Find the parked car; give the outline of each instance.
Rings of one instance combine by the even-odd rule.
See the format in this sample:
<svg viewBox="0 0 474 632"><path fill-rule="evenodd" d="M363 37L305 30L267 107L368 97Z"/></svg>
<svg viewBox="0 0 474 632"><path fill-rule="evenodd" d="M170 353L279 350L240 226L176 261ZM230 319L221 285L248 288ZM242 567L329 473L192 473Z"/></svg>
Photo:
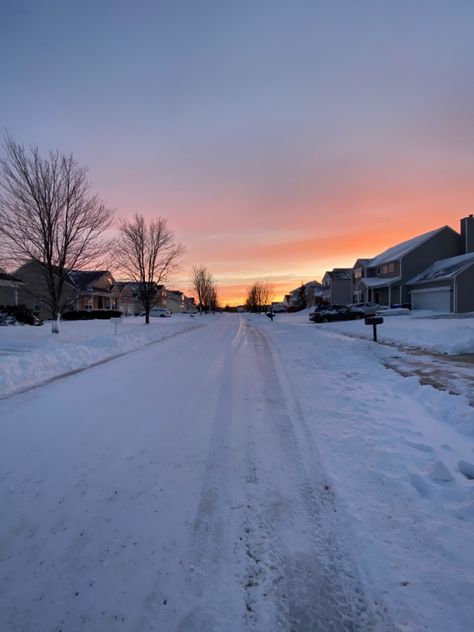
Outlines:
<svg viewBox="0 0 474 632"><path fill-rule="evenodd" d="M363 309L353 308L343 305L328 305L326 306L319 306L309 313L309 321L316 323L323 323L335 321L340 321L360 319L366 317Z"/></svg>
<svg viewBox="0 0 474 632"><path fill-rule="evenodd" d="M354 303L347 306L353 309L361 309L364 313L364 315L369 316L375 315L378 311L386 308L386 306L377 303L371 302L362 302L358 303Z"/></svg>
<svg viewBox="0 0 474 632"><path fill-rule="evenodd" d="M150 317L171 317L171 311L165 308L155 307L150 309ZM145 312L142 312L141 316L145 316Z"/></svg>

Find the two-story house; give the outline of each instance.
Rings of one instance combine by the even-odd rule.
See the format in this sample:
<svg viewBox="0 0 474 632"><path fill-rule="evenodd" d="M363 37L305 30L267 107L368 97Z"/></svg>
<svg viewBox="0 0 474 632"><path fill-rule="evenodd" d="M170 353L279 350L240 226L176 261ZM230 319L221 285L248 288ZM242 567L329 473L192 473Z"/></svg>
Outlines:
<svg viewBox="0 0 474 632"><path fill-rule="evenodd" d="M410 292L407 284L412 279L436 261L461 254L461 237L455 230L448 226L443 226L398 244L386 250L369 261L366 270L366 277L361 279L358 285L361 290L367 290L368 300L381 304L392 305L410 305Z"/></svg>
<svg viewBox="0 0 474 632"><path fill-rule="evenodd" d="M422 309L458 313L474 312L474 215L461 219L460 244L460 250L458 255L443 259L439 259L408 281L407 285L410 291L412 309Z"/></svg>
<svg viewBox="0 0 474 632"><path fill-rule="evenodd" d="M352 303L352 268L335 268L331 271L327 271L323 277L322 282L322 286L320 292L320 297L322 302L330 304L342 304L344 305Z"/></svg>

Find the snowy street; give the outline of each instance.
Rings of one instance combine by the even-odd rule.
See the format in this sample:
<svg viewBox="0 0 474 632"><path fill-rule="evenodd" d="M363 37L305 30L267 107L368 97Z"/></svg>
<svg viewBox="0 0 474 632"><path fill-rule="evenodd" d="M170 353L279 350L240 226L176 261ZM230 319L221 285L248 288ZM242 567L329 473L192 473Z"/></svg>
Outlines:
<svg viewBox="0 0 474 632"><path fill-rule="evenodd" d="M443 393L385 368L387 349L306 324L288 315L271 323L264 316L224 315L196 320L192 327L105 363L0 401L0 497L3 510L0 528L0 629L5 632L154 631L305 631L466 630L472 620L474 598L472 536L474 505L473 482L457 470L457 462L473 462L473 411L462 397Z"/></svg>
<svg viewBox="0 0 474 632"><path fill-rule="evenodd" d="M0 629L7 631L150 630L370 630L380 618L375 606L367 607L333 496L288 385L282 382L265 335L243 318L223 317L207 325L116 360L1 402L1 497L2 501Z"/></svg>

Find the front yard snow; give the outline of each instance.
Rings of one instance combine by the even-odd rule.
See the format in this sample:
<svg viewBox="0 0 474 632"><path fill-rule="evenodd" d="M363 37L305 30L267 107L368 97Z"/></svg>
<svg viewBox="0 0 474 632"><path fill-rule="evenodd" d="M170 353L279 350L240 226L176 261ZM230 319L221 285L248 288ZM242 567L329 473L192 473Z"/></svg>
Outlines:
<svg viewBox="0 0 474 632"><path fill-rule="evenodd" d="M199 317L191 318L186 315L175 315L169 319L153 319L149 325L144 325L144 319L136 317L124 318L117 328L117 335L114 335L115 324L107 320L75 321L61 322L60 335L52 335L47 323L42 327L21 326L0 328L0 398L28 387L39 384L71 371L82 369L115 356L134 350L142 346L202 325L214 317Z"/></svg>

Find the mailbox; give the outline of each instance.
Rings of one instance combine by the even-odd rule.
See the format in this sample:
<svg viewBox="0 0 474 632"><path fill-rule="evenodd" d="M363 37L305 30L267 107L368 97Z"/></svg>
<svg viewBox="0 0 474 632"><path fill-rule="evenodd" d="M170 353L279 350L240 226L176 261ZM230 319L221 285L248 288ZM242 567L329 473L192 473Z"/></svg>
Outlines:
<svg viewBox="0 0 474 632"><path fill-rule="evenodd" d="M365 324L368 325L376 325L383 324L384 320L383 317L371 316L367 317L365 317Z"/></svg>
<svg viewBox="0 0 474 632"><path fill-rule="evenodd" d="M369 317L365 317L365 324L368 325L372 325L373 327L373 339L376 343L377 341L377 325L381 325L384 321L383 317L377 316L367 316Z"/></svg>

